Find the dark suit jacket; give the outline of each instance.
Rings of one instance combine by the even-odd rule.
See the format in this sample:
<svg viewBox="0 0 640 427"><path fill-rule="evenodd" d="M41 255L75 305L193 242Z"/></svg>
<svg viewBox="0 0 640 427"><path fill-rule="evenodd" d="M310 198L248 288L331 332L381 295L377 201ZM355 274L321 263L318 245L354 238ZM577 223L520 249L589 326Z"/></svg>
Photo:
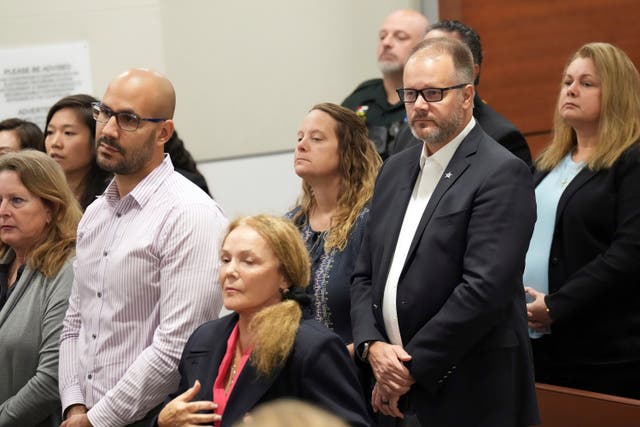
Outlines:
<svg viewBox="0 0 640 427"><path fill-rule="evenodd" d="M477 124L458 148L435 189L420 221L399 280L397 292L397 312L404 348L413 358L407 365L416 383L408 393L411 404L424 426L522 426L534 424L538 421L530 347L527 331L522 275L525 255L535 220L535 201L531 176L527 166L494 141ZM389 158L381 170L375 187L370 216L352 283L352 318L355 345L359 346L367 340L389 341L385 332L382 308L384 289L406 207L419 171L420 144Z"/></svg>
<svg viewBox="0 0 640 427"><path fill-rule="evenodd" d="M547 342L546 351L536 353L557 367L592 366L595 370L606 364L610 369L617 364L622 367L631 361L637 365L640 361L640 147L636 145L628 150L608 169L597 172L584 168L569 184L559 200L549 262L549 294L545 299L553 320L552 333L535 342ZM533 175L536 186L546 176L546 172L537 172Z"/></svg>
<svg viewBox="0 0 640 427"><path fill-rule="evenodd" d="M322 407L354 426L369 426L370 422L361 389L356 377L355 366L340 338L318 322L310 320L303 320L300 325L292 352L283 367L276 372L269 378L259 377L251 363L246 364L240 375L228 400L220 426L227 427L242 419L246 413L259 404L280 398L296 398ZM201 391L194 400L212 400L213 385L220 365L226 351L226 343L238 318L235 313L219 319L205 323L194 332L186 344L179 366L181 379L178 391L170 396L167 401L182 393L192 386L196 378L202 385Z"/></svg>
<svg viewBox="0 0 640 427"><path fill-rule="evenodd" d="M524 137L516 127L503 116L482 100L476 91L474 102L474 108L473 115L477 122L488 135L530 166L532 162L530 150ZM408 124L406 122L399 131L395 141L395 144L390 154L394 154L399 152L410 146L417 144L421 146L423 142L414 137Z"/></svg>

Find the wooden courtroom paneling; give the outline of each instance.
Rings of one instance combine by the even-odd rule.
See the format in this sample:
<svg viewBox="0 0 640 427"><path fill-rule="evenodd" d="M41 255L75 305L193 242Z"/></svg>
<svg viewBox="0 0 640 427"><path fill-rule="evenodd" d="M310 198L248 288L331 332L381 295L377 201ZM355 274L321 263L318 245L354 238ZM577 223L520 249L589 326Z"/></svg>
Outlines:
<svg viewBox="0 0 640 427"><path fill-rule="evenodd" d="M583 44L595 41L604 41L617 45L629 55L636 65L640 64L640 1L634 0L478 0L439 0L439 19L458 19L475 29L480 34L484 55L479 92L483 99L513 122L526 136L537 144L542 140L539 134L550 131L556 99L559 91L562 71L569 56ZM537 152L541 147L531 146Z"/></svg>
<svg viewBox="0 0 640 427"><path fill-rule="evenodd" d="M637 427L640 423L640 400L631 399L546 384L536 383L536 390L542 423L540 427Z"/></svg>

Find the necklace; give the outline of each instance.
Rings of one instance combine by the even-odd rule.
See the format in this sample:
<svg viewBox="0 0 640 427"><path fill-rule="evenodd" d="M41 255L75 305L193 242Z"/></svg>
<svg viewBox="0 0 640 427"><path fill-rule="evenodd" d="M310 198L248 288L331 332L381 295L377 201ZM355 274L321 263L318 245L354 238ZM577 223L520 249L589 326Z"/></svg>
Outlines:
<svg viewBox="0 0 640 427"><path fill-rule="evenodd" d="M232 385L237 374L237 369L240 362L242 358L242 354L239 350L239 347L236 346L236 348L234 356L228 377L225 387L225 393L227 393Z"/></svg>
<svg viewBox="0 0 640 427"><path fill-rule="evenodd" d="M572 160L571 153L569 153L565 158L560 166L559 175L560 173L560 184L563 189L569 184L580 171L583 167L585 163L583 162L576 162Z"/></svg>

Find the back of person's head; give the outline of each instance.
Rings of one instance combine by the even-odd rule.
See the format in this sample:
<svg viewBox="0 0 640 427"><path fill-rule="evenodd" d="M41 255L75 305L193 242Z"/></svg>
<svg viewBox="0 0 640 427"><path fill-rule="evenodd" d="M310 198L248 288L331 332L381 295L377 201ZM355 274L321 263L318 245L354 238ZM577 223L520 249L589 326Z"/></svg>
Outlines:
<svg viewBox="0 0 640 427"><path fill-rule="evenodd" d="M175 129L172 135L164 145L164 152L169 154L172 163L175 169L191 180L208 194L210 194L205 178L199 170L198 171L197 165L191 154L187 149L183 141L178 135L177 131Z"/></svg>
<svg viewBox="0 0 640 427"><path fill-rule="evenodd" d="M256 342L251 356L251 360L259 374L267 376L288 357L294 342L302 314L301 306L309 303L309 297L304 290L308 285L310 277L310 261L308 252L298 230L292 222L286 218L267 215L256 215L237 219L230 224L228 234L236 228L242 225L252 228L263 238L279 262L279 268L285 280L290 286L289 290L283 294L282 301L263 309L255 315L249 327L254 331Z"/></svg>
<svg viewBox="0 0 640 427"><path fill-rule="evenodd" d="M178 133L175 129L172 135L164 145L164 152L170 155L172 163L176 169L180 169L199 174L195 161L190 153L186 148L182 139L178 135Z"/></svg>
<svg viewBox="0 0 640 427"><path fill-rule="evenodd" d="M8 153L0 157L0 171L15 171L25 188L30 192L41 199L46 206L51 210L51 219L45 230L45 236L38 246L32 250L28 257L28 262L31 267L42 272L45 276L50 277L54 276L73 252L75 247L76 229L82 213L67 183L64 173L57 162L42 152L28 149L18 152ZM0 243L3 254L7 249L6 245Z"/></svg>
<svg viewBox="0 0 640 427"><path fill-rule="evenodd" d="M562 73L561 88L564 83L567 69L572 62L579 58L589 58L593 63L601 89L600 113L598 131L598 144L587 162L589 169L598 170L611 167L625 150L640 141L640 75L633 62L623 50L609 43L596 42L583 45L569 58ZM559 163L565 155L573 149L577 143L576 131L561 117L557 104L554 116L554 130L552 143L541 155L537 162L539 169L549 170Z"/></svg>
<svg viewBox="0 0 640 427"><path fill-rule="evenodd" d="M44 151L43 134L42 130L34 123L18 118L9 118L0 122L0 131L12 131L16 133L20 142L20 149L33 149L41 151Z"/></svg>
<svg viewBox="0 0 640 427"><path fill-rule="evenodd" d="M472 83L474 75L474 67L473 58L470 49L462 42L454 38L442 37L436 38L427 38L420 42L414 49L408 61L418 60L426 56L434 54L444 54L451 57L453 64L455 76L452 76L460 83Z"/></svg>
<svg viewBox="0 0 640 427"><path fill-rule="evenodd" d="M348 427L347 423L341 419L325 410L306 402L292 399L279 399L261 404L255 409L242 421L235 424L234 427Z"/></svg>
<svg viewBox="0 0 640 427"><path fill-rule="evenodd" d="M336 122L335 131L338 142L338 147L340 182L338 192L338 208L332 228L325 239L325 250L335 247L341 250L346 246L349 232L362 208L370 200L378 171L382 161L373 143L368 137L368 132L365 122L354 111L333 103L321 103L312 107L311 111L318 110L327 114ZM315 203L311 187L303 182L303 195L300 202L301 206L300 214L308 216Z"/></svg>
<svg viewBox="0 0 640 427"><path fill-rule="evenodd" d="M483 57L482 47L480 37L474 29L457 20L442 20L428 27L427 34L432 31L437 30L443 32L456 34L464 44L468 47L472 54L474 64L480 66L482 65ZM479 72L474 83L477 86L480 81L480 74Z"/></svg>

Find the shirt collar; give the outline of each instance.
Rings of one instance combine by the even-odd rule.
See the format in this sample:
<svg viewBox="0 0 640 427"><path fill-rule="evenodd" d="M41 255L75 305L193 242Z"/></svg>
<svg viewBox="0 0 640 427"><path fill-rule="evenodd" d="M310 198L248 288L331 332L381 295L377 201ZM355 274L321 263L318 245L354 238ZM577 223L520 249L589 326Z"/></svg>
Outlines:
<svg viewBox="0 0 640 427"><path fill-rule="evenodd" d="M425 144L423 141L423 149L421 150L420 163L420 167L422 170L427 159L436 163L444 169L449 163L457 149L465 138L470 132L476 124L475 120L472 116L470 120L460 133L457 135L449 142L429 157L426 153Z"/></svg>
<svg viewBox="0 0 640 427"><path fill-rule="evenodd" d="M129 199L134 201L140 206L144 206L159 185L163 182L175 171L169 155L165 152L163 161L136 185L131 192L121 199L118 190L115 178L110 182L104 192L104 196L107 202L113 207L117 206L122 200Z"/></svg>

